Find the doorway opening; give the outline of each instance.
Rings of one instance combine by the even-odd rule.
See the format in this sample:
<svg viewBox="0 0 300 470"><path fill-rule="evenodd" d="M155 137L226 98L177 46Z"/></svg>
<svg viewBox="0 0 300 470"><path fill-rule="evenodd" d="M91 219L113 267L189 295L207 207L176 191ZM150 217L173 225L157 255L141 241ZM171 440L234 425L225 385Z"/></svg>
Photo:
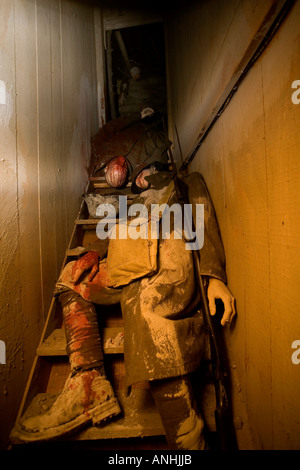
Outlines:
<svg viewBox="0 0 300 470"><path fill-rule="evenodd" d="M144 25L106 31L107 54L106 59L107 89L108 93L107 100L107 120L122 116L133 116L138 118L143 108L150 107L166 116L167 112L166 85L165 49L164 32L164 26L162 22L158 22Z"/></svg>

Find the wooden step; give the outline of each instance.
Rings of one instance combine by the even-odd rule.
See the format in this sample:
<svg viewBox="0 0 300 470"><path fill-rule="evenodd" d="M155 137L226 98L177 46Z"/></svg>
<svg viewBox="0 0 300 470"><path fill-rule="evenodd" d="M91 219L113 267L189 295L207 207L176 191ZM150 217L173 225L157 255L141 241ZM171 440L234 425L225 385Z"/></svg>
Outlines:
<svg viewBox="0 0 300 470"><path fill-rule="evenodd" d="M111 190L112 191L119 191L119 189L118 188L114 188L109 185L108 184L104 176L91 176L89 179L89 180L94 187L94 188L107 189ZM128 182L125 187L126 188L130 188L132 184L132 182Z"/></svg>
<svg viewBox="0 0 300 470"><path fill-rule="evenodd" d="M64 328L60 328L54 330L39 346L37 349L37 355L42 357L53 356L66 356L66 341ZM103 348L104 354L122 354L124 351L123 343L124 341L124 329L121 327L109 327L101 329Z"/></svg>
<svg viewBox="0 0 300 470"><path fill-rule="evenodd" d="M102 182L100 182L93 180L92 179L93 185L95 188L106 189L112 190L113 188L106 183L101 181ZM130 188L132 184L130 181L128 184L127 182L126 188Z"/></svg>
<svg viewBox="0 0 300 470"><path fill-rule="evenodd" d="M91 226L97 225L100 221L102 219L90 219L86 218L88 219L76 219L75 222L76 225L93 225Z"/></svg>
<svg viewBox="0 0 300 470"><path fill-rule="evenodd" d="M90 216L81 217L79 216L75 221L75 225L76 227L81 226L83 230L85 230L96 229L96 225L101 222L102 218L101 217L97 218ZM130 197L126 195L127 199L126 204L127 202L127 207L130 207L132 205L133 201L132 197ZM118 221L118 214L116 217L112 219L113 222ZM107 224L108 220L105 216L105 224ZM88 215L88 206L86 212ZM86 205L87 207L87 203L85 203Z"/></svg>

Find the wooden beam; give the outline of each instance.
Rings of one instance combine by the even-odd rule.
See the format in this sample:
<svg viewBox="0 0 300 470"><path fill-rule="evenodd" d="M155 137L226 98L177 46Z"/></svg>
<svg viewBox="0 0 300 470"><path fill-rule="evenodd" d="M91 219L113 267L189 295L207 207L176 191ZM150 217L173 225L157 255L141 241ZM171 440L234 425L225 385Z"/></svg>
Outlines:
<svg viewBox="0 0 300 470"><path fill-rule="evenodd" d="M126 47L121 33L120 30L116 30L115 32L115 36L117 41L122 55L127 69L128 73L130 73L131 66L130 65L129 57L127 53Z"/></svg>
<svg viewBox="0 0 300 470"><path fill-rule="evenodd" d="M114 9L104 8L103 11L104 27L106 31L139 26L155 23L163 21L162 15L159 11L155 11L153 8L150 10L144 9L134 10L118 9Z"/></svg>

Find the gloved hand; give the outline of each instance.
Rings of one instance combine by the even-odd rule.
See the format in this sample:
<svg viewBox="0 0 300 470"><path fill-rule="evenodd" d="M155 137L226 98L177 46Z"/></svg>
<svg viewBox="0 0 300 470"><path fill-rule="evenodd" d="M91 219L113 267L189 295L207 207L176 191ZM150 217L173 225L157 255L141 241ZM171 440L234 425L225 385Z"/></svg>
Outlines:
<svg viewBox="0 0 300 470"><path fill-rule="evenodd" d="M78 283L79 279L84 272L90 269L92 269L88 277L88 281L92 281L92 280L99 271L99 256L97 252L93 251L89 251L75 262L72 268L72 279L76 285Z"/></svg>
<svg viewBox="0 0 300 470"><path fill-rule="evenodd" d="M230 325L231 322L236 313L235 304L235 299L229 290L225 283L218 279L210 277L207 292L210 313L213 317L216 313L216 299L221 299L224 305L224 313L221 320L221 325L223 326L227 324Z"/></svg>

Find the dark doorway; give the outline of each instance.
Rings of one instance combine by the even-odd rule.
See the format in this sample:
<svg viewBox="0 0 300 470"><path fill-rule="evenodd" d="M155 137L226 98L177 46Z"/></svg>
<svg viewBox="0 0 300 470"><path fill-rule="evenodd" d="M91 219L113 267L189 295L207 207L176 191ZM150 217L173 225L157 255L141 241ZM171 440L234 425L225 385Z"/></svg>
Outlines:
<svg viewBox="0 0 300 470"><path fill-rule="evenodd" d="M107 58L108 108L108 120L121 116L133 115L138 117L143 108L150 107L166 116L167 109L166 88L165 47L163 22L107 31Z"/></svg>

